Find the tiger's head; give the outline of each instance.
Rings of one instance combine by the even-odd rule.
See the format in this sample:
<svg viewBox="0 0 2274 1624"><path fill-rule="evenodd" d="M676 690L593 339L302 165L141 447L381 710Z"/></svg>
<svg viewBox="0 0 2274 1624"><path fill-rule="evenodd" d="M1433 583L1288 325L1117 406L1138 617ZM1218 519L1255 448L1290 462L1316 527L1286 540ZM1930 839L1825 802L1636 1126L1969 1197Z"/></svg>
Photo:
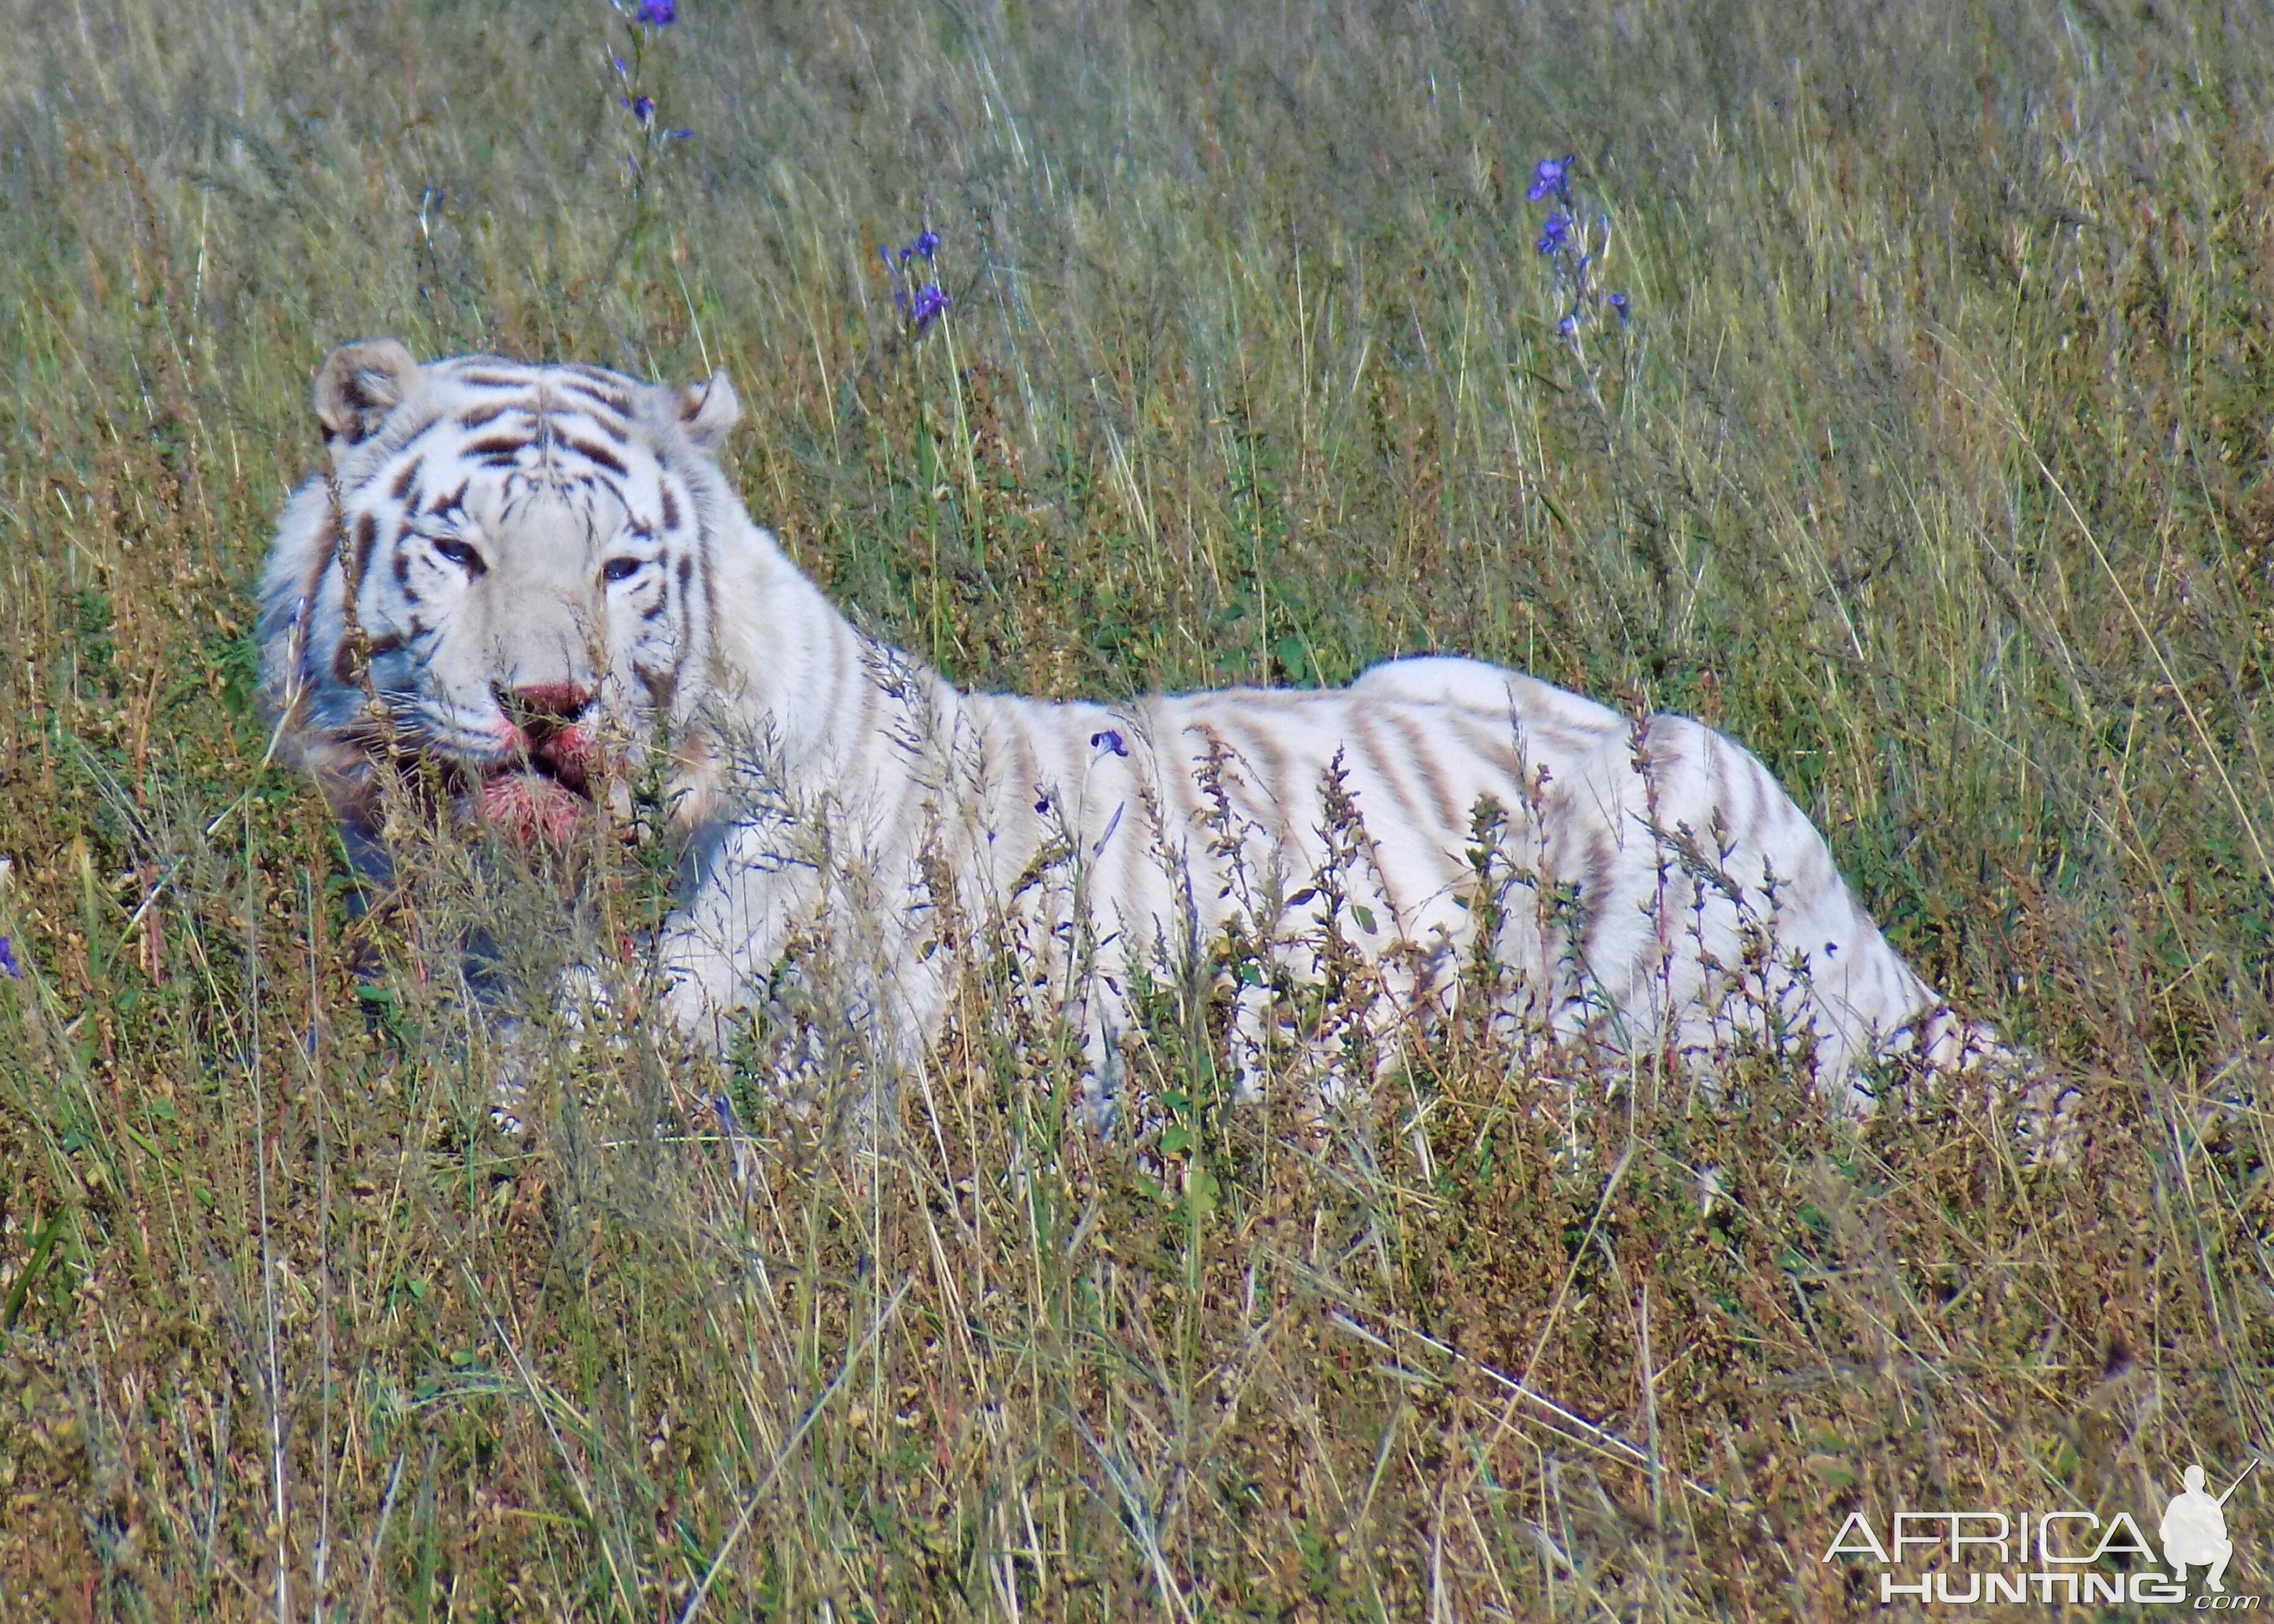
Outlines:
<svg viewBox="0 0 2274 1624"><path fill-rule="evenodd" d="M599 368L469 356L420 365L399 342L348 344L326 360L312 392L331 468L305 483L289 503L263 575L260 633L267 695L282 739L350 826L377 835L388 783L437 785L460 812L480 812L511 834L561 843L600 805L629 812L631 778L648 768L657 741L669 741L666 789L682 823L702 816L705 765L701 713L718 648L715 575L743 550L765 545L713 458L741 410L725 374L682 388L649 385Z"/></svg>

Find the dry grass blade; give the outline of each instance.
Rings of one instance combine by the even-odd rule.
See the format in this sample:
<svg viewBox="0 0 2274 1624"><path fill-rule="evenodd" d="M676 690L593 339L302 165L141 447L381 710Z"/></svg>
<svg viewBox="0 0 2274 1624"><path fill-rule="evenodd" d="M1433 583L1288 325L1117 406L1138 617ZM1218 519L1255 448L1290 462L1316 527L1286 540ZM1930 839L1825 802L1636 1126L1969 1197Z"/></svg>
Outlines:
<svg viewBox="0 0 2274 1624"><path fill-rule="evenodd" d="M718 1575L749 1527L759 1504L771 1489L783 1466L847 1382L862 1360L869 1357L900 1309L914 1282L905 1279L873 1321L860 1348L848 1355L826 1388L809 1404L776 1452L772 1462L744 1501L742 1509L710 1560L680 1617L680 1624L692 1624Z"/></svg>

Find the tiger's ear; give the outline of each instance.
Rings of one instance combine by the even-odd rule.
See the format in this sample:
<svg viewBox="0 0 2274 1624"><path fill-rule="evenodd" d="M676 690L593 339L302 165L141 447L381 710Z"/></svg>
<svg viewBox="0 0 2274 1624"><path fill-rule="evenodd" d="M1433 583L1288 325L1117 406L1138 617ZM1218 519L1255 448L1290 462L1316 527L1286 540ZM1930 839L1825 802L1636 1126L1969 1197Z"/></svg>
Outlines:
<svg viewBox="0 0 2274 1624"><path fill-rule="evenodd" d="M722 369L703 382L684 386L676 391L676 415L681 430L697 448L707 455L716 455L741 417L740 402L726 372Z"/></svg>
<svg viewBox="0 0 2274 1624"><path fill-rule="evenodd" d="M317 376L312 393L313 408L335 459L378 430L392 410L416 389L422 380L421 371L408 350L397 341L383 340L341 346L329 355Z"/></svg>

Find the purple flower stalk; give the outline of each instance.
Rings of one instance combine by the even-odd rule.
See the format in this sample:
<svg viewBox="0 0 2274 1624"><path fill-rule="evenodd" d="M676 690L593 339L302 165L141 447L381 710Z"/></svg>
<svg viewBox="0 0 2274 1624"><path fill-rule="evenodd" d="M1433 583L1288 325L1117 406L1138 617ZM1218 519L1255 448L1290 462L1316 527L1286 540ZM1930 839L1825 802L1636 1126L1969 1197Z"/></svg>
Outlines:
<svg viewBox="0 0 2274 1624"><path fill-rule="evenodd" d="M635 19L640 24L659 28L670 26L675 20L675 0L640 0Z"/></svg>
<svg viewBox="0 0 2274 1624"><path fill-rule="evenodd" d="M618 97L620 103L629 110L641 128L645 129L652 124L657 106L651 96L642 94L636 98Z"/></svg>
<svg viewBox="0 0 2274 1624"><path fill-rule="evenodd" d="M12 979L21 979L23 973L14 953L11 938L0 934L0 973Z"/></svg>
<svg viewBox="0 0 2274 1624"><path fill-rule="evenodd" d="M1557 333L1576 343L1582 333L1605 320L1607 312L1625 327L1633 313L1628 294L1607 290L1601 285L1614 231L1610 215L1575 192L1571 176L1572 155L1543 159L1537 163L1527 197L1534 202L1550 202L1534 244L1537 254L1548 260L1556 297L1565 311L1555 322Z"/></svg>
<svg viewBox="0 0 2274 1624"><path fill-rule="evenodd" d="M1093 748L1121 757L1127 757L1129 752L1123 737L1117 729L1106 728L1092 734L1090 743Z"/></svg>
<svg viewBox="0 0 2274 1624"><path fill-rule="evenodd" d="M953 301L936 280L916 285L915 278L925 274L910 268L919 259L928 266L933 261L942 240L937 233L927 229L904 245L878 244L879 258L894 285L892 300L902 319L919 331L952 308Z"/></svg>

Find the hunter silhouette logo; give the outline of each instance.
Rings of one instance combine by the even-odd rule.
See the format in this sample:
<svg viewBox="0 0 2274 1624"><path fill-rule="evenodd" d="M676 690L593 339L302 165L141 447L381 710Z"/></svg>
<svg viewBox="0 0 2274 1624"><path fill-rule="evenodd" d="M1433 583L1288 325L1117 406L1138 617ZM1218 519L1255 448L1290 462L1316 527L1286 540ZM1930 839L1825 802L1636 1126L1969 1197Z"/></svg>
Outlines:
<svg viewBox="0 0 2274 1624"><path fill-rule="evenodd" d="M2234 1550L2226 1532L2223 1506L2261 1462L2255 1457L2224 1493L2214 1499L2205 1491L2205 1472L2200 1465L2189 1465L2183 1473L2182 1492L2169 1502L2158 1528L2165 1558L2175 1579L2185 1583L2188 1567L2204 1566L2210 1591L2224 1593L2223 1575Z"/></svg>

